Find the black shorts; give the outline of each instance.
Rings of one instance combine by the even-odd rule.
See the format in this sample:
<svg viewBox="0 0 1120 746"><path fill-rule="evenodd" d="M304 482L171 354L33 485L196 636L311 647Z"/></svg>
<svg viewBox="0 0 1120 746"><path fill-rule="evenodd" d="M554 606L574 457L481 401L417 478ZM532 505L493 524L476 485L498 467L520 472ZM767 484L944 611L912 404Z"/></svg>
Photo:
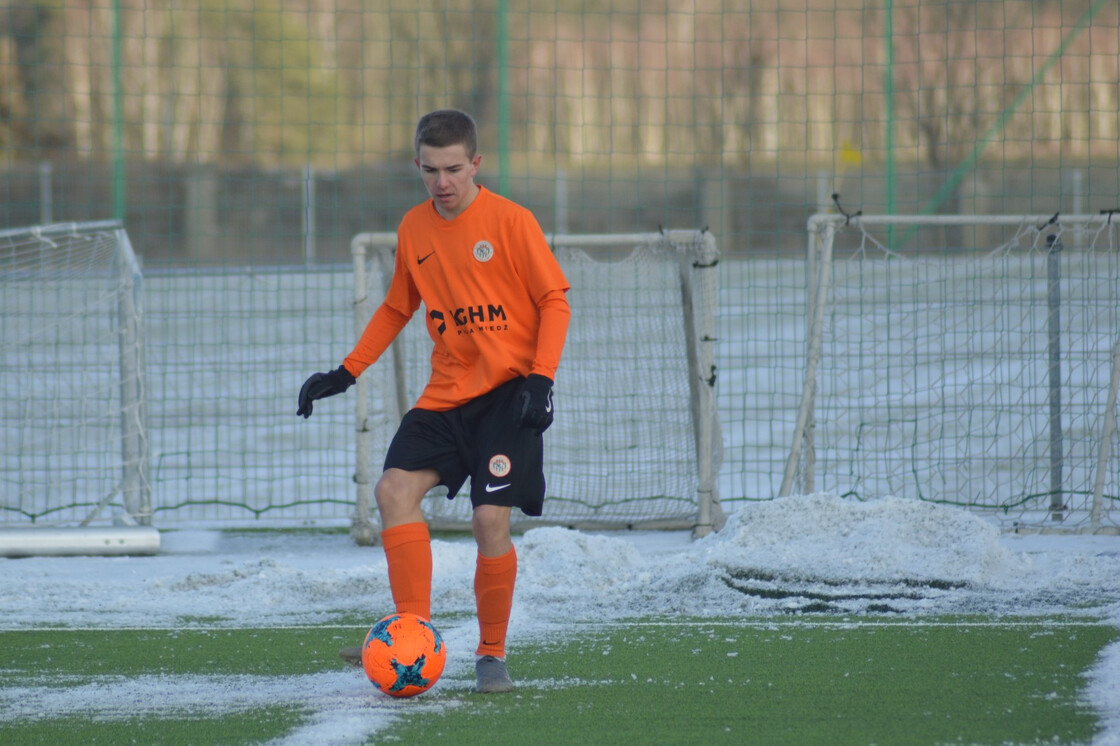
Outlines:
<svg viewBox="0 0 1120 746"><path fill-rule="evenodd" d="M530 428L522 428L520 424L521 404L520 391L524 378L516 378L457 408L440 412L414 408L404 416L386 454L384 467L408 470L435 469L440 473L440 483L448 489L448 499L453 499L470 476L472 506L489 505L516 507L529 516L541 516L545 487L543 471L543 438Z"/></svg>

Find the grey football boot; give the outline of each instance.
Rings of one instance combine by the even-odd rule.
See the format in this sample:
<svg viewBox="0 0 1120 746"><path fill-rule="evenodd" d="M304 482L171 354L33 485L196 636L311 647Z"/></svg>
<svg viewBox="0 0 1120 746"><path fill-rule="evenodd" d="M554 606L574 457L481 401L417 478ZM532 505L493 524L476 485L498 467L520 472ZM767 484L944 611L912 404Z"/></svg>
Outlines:
<svg viewBox="0 0 1120 746"><path fill-rule="evenodd" d="M351 647L345 647L339 650L339 657L348 664L357 667L363 666L362 659L362 646L353 646Z"/></svg>
<svg viewBox="0 0 1120 746"><path fill-rule="evenodd" d="M503 693L512 691L514 687L504 660L493 656L486 655L476 660L476 673L477 681L475 691L479 693Z"/></svg>

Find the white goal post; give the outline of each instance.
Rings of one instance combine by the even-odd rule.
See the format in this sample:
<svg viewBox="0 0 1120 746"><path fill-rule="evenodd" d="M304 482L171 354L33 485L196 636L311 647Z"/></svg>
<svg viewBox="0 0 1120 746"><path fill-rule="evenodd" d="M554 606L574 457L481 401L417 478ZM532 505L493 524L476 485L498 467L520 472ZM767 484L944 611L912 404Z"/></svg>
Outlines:
<svg viewBox="0 0 1120 746"><path fill-rule="evenodd" d="M890 495L961 505L988 515L1007 530L1120 533L1120 467L1114 446L1120 365L1120 219L1111 211L1097 215L953 216L814 215L808 222L806 343L802 397L779 494L825 491L861 498Z"/></svg>
<svg viewBox="0 0 1120 746"><path fill-rule="evenodd" d="M521 525L561 525L585 527L688 528L701 536L723 523L715 487L721 446L715 402L715 322L719 253L713 236L707 231L671 231L647 234L553 235L548 238L571 284L572 322L555 386L557 417L546 439L546 500L544 517L520 521ZM372 486L384 452L402 414L413 404L427 379L431 342L422 321L413 320L382 359L358 380L355 413L357 495L352 534L359 544L376 541L376 511L372 507ZM362 233L352 239L355 284L354 333L360 334L385 292L392 273L395 233ZM435 527L462 528L469 525L469 500L450 501L435 493L424 500L425 515Z"/></svg>
<svg viewBox="0 0 1120 746"><path fill-rule="evenodd" d="M128 528L150 525L152 514L144 367L140 268L126 232L117 220L46 225L0 232L0 395L5 411L0 436L0 526L22 530L29 526L82 528L110 519L127 526L118 533L129 538L139 533ZM57 554L82 545L93 533L74 532L47 540ZM131 539L115 540L100 532L89 550L102 546L115 553L136 548ZM9 535L23 554L33 550L34 542L45 537L24 532ZM150 549L150 531L143 531L142 545Z"/></svg>

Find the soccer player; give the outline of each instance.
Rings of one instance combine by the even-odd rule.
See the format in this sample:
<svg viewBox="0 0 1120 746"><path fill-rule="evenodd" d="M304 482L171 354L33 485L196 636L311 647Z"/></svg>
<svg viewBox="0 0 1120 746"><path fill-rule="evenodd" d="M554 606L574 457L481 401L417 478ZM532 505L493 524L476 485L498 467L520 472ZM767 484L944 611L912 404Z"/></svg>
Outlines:
<svg viewBox="0 0 1120 746"><path fill-rule="evenodd" d="M436 110L419 119L414 138L415 162L430 198L407 212L398 226L394 274L387 293L354 348L335 371L311 374L299 393L298 414L307 418L316 400L343 392L384 352L423 302L427 330L433 342L430 379L414 406L403 418L385 456L383 472L375 488L391 590L396 609L430 618L432 559L429 529L421 510L421 499L430 489L443 484L452 500L469 476L473 534L478 548L474 584L480 636L476 654L477 692L506 692L514 688L505 664L506 638L518 563L509 528L513 507L530 516L541 516L544 491L542 434L553 421L552 387L568 328L570 311L566 296L569 285L535 218L527 209L474 183L480 164L475 121L463 111ZM346 649L342 657L360 657L360 649Z"/></svg>

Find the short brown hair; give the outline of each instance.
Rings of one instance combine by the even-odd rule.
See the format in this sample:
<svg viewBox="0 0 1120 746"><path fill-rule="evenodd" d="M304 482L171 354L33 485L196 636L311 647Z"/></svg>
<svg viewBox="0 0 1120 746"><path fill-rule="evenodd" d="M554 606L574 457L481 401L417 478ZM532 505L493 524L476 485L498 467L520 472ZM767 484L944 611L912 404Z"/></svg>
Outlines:
<svg viewBox="0 0 1120 746"><path fill-rule="evenodd" d="M414 141L415 152L419 157L420 146L425 145L432 147L447 147L458 144L464 145L468 158L473 158L477 150L477 127L472 117L464 112L456 109L440 109L422 116L417 125Z"/></svg>

